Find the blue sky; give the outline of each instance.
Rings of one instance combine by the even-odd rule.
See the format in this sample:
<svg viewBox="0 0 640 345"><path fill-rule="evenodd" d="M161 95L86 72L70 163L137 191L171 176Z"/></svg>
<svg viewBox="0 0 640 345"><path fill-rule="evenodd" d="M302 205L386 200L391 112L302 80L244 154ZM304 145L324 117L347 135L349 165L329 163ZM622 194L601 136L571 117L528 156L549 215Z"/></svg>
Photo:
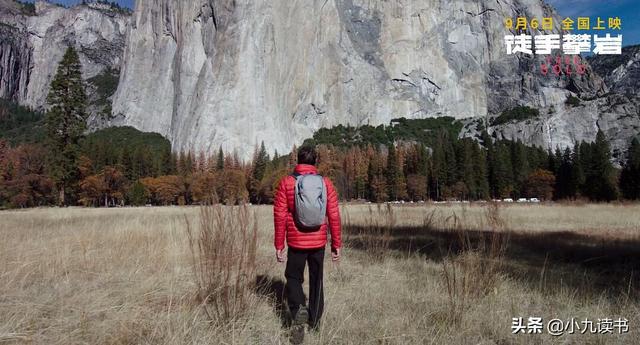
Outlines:
<svg viewBox="0 0 640 345"><path fill-rule="evenodd" d="M622 20L622 25L623 45L640 44L640 1L636 0L545 0L557 9L561 16L575 18L579 16L590 16L593 23L599 15L605 21L610 17L620 17ZM70 6L81 2L81 0L53 0L55 2ZM115 0L122 6L133 8L135 0ZM617 32L609 32L613 34L617 34ZM26 0L32 2L34 0Z"/></svg>
<svg viewBox="0 0 640 345"><path fill-rule="evenodd" d="M612 35L623 34L623 46L635 44L640 44L640 1L636 0L548 0L546 1L556 8L562 17L566 17L577 18L578 16L591 18L593 24L598 16L605 20L606 27L608 17L620 17L622 20L622 29L619 33L617 30L603 30L603 32L590 32L602 35L610 32Z"/></svg>
<svg viewBox="0 0 640 345"><path fill-rule="evenodd" d="M126 7L133 8L134 6L135 0L107 0L110 1L114 1L120 5L124 7ZM65 5L65 6L69 6L77 4L83 2L80 0L55 0L51 2L53 2ZM34 2L34 0L25 0L28 2Z"/></svg>

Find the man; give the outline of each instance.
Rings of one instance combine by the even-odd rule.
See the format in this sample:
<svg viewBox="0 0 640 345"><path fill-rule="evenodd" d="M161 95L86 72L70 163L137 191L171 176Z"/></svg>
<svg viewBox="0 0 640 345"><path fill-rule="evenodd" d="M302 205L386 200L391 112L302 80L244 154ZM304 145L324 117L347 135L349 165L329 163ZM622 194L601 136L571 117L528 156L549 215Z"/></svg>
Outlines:
<svg viewBox="0 0 640 345"><path fill-rule="evenodd" d="M277 262L287 261L285 270L287 299L293 320L293 334L292 341L301 343L304 336L304 323L308 323L311 329L317 329L323 310L324 302L323 279L323 268L325 248L327 241L327 227L331 233L331 252L333 261L340 261L341 229L338 196L329 178L319 176L316 167L316 150L311 146L302 146L298 152L298 163L292 175L284 177L280 182L274 198L274 241ZM306 263L309 267L309 304L305 305L305 298L302 285ZM312 222L313 212L319 213L319 223L309 227L304 222ZM285 240L289 250L285 254Z"/></svg>

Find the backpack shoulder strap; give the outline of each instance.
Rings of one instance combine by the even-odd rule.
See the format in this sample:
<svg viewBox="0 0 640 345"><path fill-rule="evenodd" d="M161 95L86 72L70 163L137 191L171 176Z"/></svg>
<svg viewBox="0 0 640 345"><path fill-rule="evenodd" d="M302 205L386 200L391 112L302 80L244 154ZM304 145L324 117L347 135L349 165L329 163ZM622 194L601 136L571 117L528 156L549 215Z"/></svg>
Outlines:
<svg viewBox="0 0 640 345"><path fill-rule="evenodd" d="M298 178L298 177L308 175L318 176L322 178L324 182L324 178L325 179L322 175L318 174L302 174L295 172L294 172L289 175L289 176L294 177L294 178L297 182Z"/></svg>

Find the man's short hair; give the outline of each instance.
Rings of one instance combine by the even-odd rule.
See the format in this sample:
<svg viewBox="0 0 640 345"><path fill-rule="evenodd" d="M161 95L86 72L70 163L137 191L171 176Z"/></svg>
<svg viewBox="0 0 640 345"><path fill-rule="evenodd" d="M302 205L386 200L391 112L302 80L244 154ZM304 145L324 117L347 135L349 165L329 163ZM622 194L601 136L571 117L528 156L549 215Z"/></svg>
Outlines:
<svg viewBox="0 0 640 345"><path fill-rule="evenodd" d="M314 146L306 145L301 147L300 147L298 151L298 164L303 164L314 165L316 164L317 154Z"/></svg>

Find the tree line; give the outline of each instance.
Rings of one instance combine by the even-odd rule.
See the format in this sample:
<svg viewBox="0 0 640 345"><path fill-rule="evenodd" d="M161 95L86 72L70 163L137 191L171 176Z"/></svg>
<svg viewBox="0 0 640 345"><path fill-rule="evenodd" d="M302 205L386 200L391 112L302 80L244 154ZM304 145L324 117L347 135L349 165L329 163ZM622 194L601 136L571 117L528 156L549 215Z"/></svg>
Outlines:
<svg viewBox="0 0 640 345"><path fill-rule="evenodd" d="M296 147L287 155L270 155L263 143L255 149L251 160L243 161L236 152L225 152L220 148L214 152L172 152L170 143L158 134L140 132L130 127L110 128L86 135L86 102L77 53L70 47L60 64L48 98L50 108L44 117L36 116L21 108L1 107L0 115L21 129L16 135L23 137L30 124L42 134L21 143L0 138L0 207L11 208L58 205L109 206L136 205L182 205L212 203L236 204L249 202L258 204L271 203L279 180L291 172L296 163ZM495 140L484 130L478 140L457 137L460 125L451 118L417 120L397 119L388 126L336 127L319 131L303 145L317 146L319 172L333 180L342 200L368 200L373 202L439 200L479 200L526 197L544 200L583 199L598 201L640 198L640 143L634 138L621 170L611 164L611 150L603 132L598 132L595 141L576 143L573 148L551 151L525 145L520 141ZM3 130L9 134L14 126L6 125Z"/></svg>

